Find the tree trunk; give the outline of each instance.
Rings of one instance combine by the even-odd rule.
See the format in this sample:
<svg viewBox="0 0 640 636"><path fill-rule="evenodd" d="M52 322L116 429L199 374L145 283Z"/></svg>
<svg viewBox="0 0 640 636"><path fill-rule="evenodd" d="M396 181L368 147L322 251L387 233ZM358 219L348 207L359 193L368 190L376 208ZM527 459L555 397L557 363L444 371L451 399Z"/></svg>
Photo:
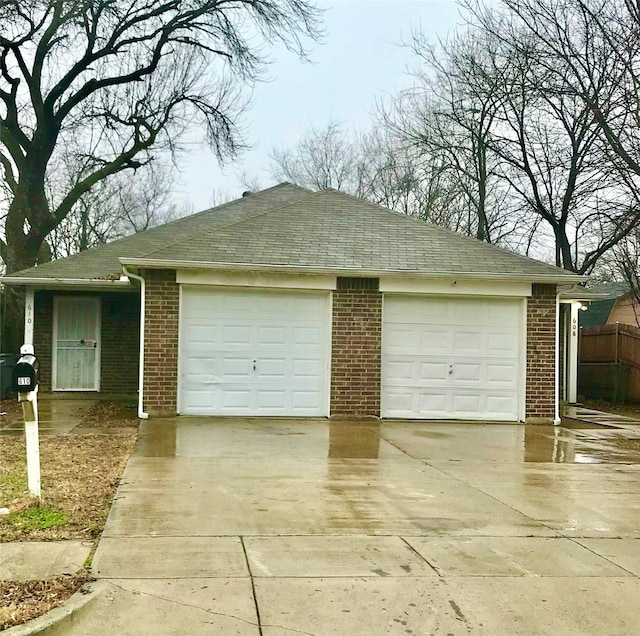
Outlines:
<svg viewBox="0 0 640 636"><path fill-rule="evenodd" d="M52 219L47 200L43 190L31 189L21 183L9 208L5 225L6 247L3 255L7 275L32 267L38 263L50 260L50 252L45 241L46 236L53 226ZM6 286L3 300L2 347L3 352L17 352L23 342L24 332L24 287ZM29 227L28 231L25 235L25 226L27 218Z"/></svg>

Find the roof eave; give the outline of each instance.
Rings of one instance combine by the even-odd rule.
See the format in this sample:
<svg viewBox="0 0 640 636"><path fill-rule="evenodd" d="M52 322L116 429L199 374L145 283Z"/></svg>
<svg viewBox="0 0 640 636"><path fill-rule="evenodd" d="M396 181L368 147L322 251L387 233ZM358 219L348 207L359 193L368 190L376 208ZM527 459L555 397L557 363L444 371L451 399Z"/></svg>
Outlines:
<svg viewBox="0 0 640 636"><path fill-rule="evenodd" d="M40 288L73 288L109 290L125 289L133 287L128 279L124 278L114 280L104 279L85 279L53 277L33 277L9 276L11 275L0 278L0 282L6 285L17 285L32 286Z"/></svg>
<svg viewBox="0 0 640 636"><path fill-rule="evenodd" d="M496 280L558 284L580 283L588 281L589 277L568 272L557 274L523 274L480 272L429 272L417 270L368 269L358 268L336 268L280 264L276 265L268 264L209 262L124 257L119 259L121 264L139 269L145 268L152 269L197 269L239 271L256 271L282 273L349 275L357 275L363 277L398 276L406 276L426 278L453 278L475 280Z"/></svg>

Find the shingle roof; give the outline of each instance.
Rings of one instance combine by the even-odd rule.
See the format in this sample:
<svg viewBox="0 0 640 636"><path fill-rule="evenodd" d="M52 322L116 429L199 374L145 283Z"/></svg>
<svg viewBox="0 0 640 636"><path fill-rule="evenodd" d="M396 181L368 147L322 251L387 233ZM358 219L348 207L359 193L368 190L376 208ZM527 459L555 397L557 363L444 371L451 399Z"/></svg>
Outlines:
<svg viewBox="0 0 640 636"><path fill-rule="evenodd" d="M10 278L54 278L103 279L122 272L122 267L118 258L125 257L142 256L179 241L184 240L203 232L209 232L230 222L235 223L273 206L284 205L300 197L309 196L309 191L289 183L282 184L201 212L182 218L170 223L152 228L110 243L87 250L72 256L47 263L9 275Z"/></svg>
<svg viewBox="0 0 640 636"><path fill-rule="evenodd" d="M20 272L10 278L54 277L101 278L122 270L117 259L143 266L141 259L157 266L163 263L186 267L221 265L278 267L338 271L438 274L470 274L500 277L506 275L535 279L577 278L566 271L395 212L331 189L314 193L287 183L161 227L155 228L65 259Z"/></svg>

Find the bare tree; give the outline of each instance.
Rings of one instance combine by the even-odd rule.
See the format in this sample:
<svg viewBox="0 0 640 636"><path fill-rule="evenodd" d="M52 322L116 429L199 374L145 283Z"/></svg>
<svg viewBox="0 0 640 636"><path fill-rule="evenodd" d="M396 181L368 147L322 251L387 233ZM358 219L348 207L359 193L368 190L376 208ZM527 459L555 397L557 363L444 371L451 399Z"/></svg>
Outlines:
<svg viewBox="0 0 640 636"><path fill-rule="evenodd" d="M412 73L414 85L397 96L393 103L381 109L384 122L425 160L439 165L440 169L454 185L458 196L450 202L449 219L456 218L455 229L487 242L518 244L523 233L523 223L511 213L505 191L497 177L498 158L492 150L491 141L496 116L500 105L499 76L488 70L499 65L500 54L493 40L477 30L459 32L433 46L421 32L414 33L408 46L417 59L417 67Z"/></svg>
<svg viewBox="0 0 640 636"><path fill-rule="evenodd" d="M123 171L101 181L89 192L80 198L68 216L52 231L47 240L50 245L53 258L60 258L146 229L150 227L174 220L180 216L180 211L171 198L173 183L171 172L167 166L153 162L139 168L134 178Z"/></svg>
<svg viewBox="0 0 640 636"><path fill-rule="evenodd" d="M583 102L597 122L610 152L616 156L625 167L640 176L640 57L640 2L634 0L502 0L502 4L527 34L527 39L519 42L510 37L510 43L521 49L533 46L544 53L536 60L555 81L564 94L574 96ZM487 13L482 5L470 2L466 4L479 22L501 37L505 36L504 32L494 30L495 22L486 21Z"/></svg>
<svg viewBox="0 0 640 636"><path fill-rule="evenodd" d="M453 190L454 186L437 161L428 161L391 131L379 126L369 131L350 131L342 124L331 122L323 129L313 129L304 135L294 147L277 149L272 152L272 176L277 179L285 179L311 189L335 188L402 213L450 227L459 230L459 219L451 214L452 202L459 197L459 192Z"/></svg>
<svg viewBox="0 0 640 636"><path fill-rule="evenodd" d="M511 6L541 4L563 16L563 10L574 0L505 0L506 12L474 4L466 29L435 48L419 35L413 38L412 47L424 67L415 74L417 85L401 97L392 124L426 154L440 155L461 184L476 219L476 237L490 241L498 233L514 247L539 256L550 238L554 243L556 265L581 273L589 273L604 254L623 239L637 225L640 215L636 202L639 182L604 141L601 125L586 100L569 89L565 74L556 71L563 64L554 60L555 52ZM595 56L595 49L586 62L600 82L598 89L603 96L618 91L618 75L610 76L609 60ZM602 115L614 120L621 112L609 103L612 114L601 109Z"/></svg>
<svg viewBox="0 0 640 636"><path fill-rule="evenodd" d="M364 176L367 172L367 157L360 152L359 140L345 131L343 125L337 122L330 122L326 128L319 129L313 128L302 136L294 148L285 148L273 149L271 153L272 166L271 173L274 178L293 182L303 187L314 189L334 188L362 197L366 188Z"/></svg>
<svg viewBox="0 0 640 636"><path fill-rule="evenodd" d="M81 198L103 179L121 172L134 171L149 162L156 149L178 151L182 133L197 126L202 130L202 137L221 159L236 153L243 145L237 122L245 104L241 87L257 79L265 63L258 37L265 43L279 42L302 54L302 37L318 37L318 11L304 0L75 0L0 0L0 155L6 198L4 240L0 242L0 254L9 272L34 265L44 240L71 212ZM78 169L65 191L50 188L59 195L51 200L47 195L47 182L56 163L72 156Z"/></svg>

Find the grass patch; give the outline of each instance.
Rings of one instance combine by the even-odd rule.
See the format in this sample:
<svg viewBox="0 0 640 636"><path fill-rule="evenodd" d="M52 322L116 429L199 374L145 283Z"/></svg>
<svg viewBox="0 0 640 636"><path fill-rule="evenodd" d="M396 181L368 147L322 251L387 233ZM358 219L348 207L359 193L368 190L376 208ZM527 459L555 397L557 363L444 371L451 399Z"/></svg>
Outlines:
<svg viewBox="0 0 640 636"><path fill-rule="evenodd" d="M9 521L17 527L21 532L31 532L37 530L45 530L62 526L68 522L68 517L64 512L50 508L45 508L35 507L20 511L9 515Z"/></svg>
<svg viewBox="0 0 640 636"><path fill-rule="evenodd" d="M101 534L123 471L135 442L138 423L135 409L120 403L113 405L101 401L84 410L76 434L40 434L40 447L42 499L38 501L29 495L27 485L26 449L23 433L0 433L0 507L8 507L11 514L0 516L0 542L19 541L43 541L73 539L94 540ZM29 621L61 604L90 579L89 573L96 542L82 570L71 576L61 576L41 581L0 581L0 630ZM20 415L14 402L4 401L1 408L8 416L16 418Z"/></svg>

